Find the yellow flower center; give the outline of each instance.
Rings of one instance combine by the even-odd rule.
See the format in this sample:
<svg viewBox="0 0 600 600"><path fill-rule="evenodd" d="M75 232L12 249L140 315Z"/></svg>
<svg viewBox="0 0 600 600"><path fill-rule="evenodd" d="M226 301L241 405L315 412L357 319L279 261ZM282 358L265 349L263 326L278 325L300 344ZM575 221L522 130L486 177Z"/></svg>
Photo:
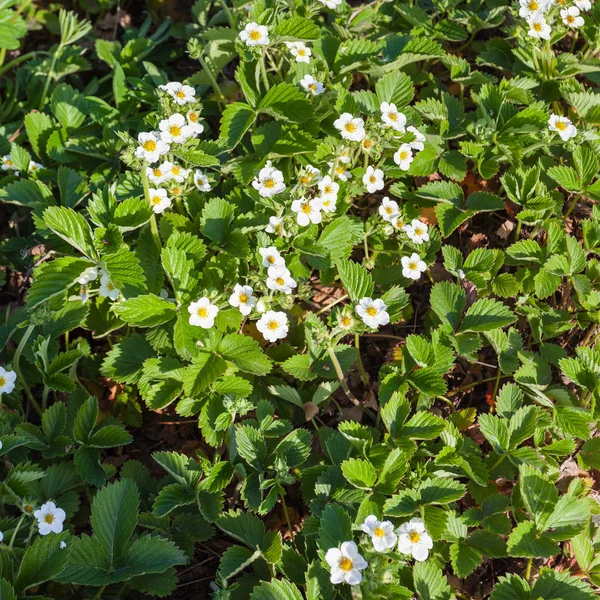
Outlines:
<svg viewBox="0 0 600 600"><path fill-rule="evenodd" d="M348 316L343 316L340 321L342 326L345 327L350 327L352 323L352 319Z"/></svg>
<svg viewBox="0 0 600 600"><path fill-rule="evenodd" d="M385 212L389 215L393 214L393 210L390 206L386 206L388 207L385 207Z"/></svg>
<svg viewBox="0 0 600 600"><path fill-rule="evenodd" d="M108 282L106 287L108 291L114 291L116 289L114 285L110 282Z"/></svg>
<svg viewBox="0 0 600 600"><path fill-rule="evenodd" d="M339 565L338 565L340 569L346 572L351 570L353 566L353 562L350 558L344 557L342 557L339 562Z"/></svg>
<svg viewBox="0 0 600 600"><path fill-rule="evenodd" d="M273 320L270 320L267 326L268 328L269 329L273 331L277 329L279 325L277 321Z"/></svg>
<svg viewBox="0 0 600 600"><path fill-rule="evenodd" d="M274 264L276 260L276 257L272 255L267 256L267 263Z"/></svg>
<svg viewBox="0 0 600 600"><path fill-rule="evenodd" d="M156 195L152 197L151 202L154 205L158 205L160 204L162 199L160 196Z"/></svg>
<svg viewBox="0 0 600 600"><path fill-rule="evenodd" d="M418 227L414 229L414 234L419 236L423 234L423 230L419 227Z"/></svg>
<svg viewBox="0 0 600 600"><path fill-rule="evenodd" d="M190 112L188 116L188 119L193 122L197 122L198 121L198 117L196 113L192 112Z"/></svg>
<svg viewBox="0 0 600 600"><path fill-rule="evenodd" d="M366 310L367 314L372 317L377 315L378 313L378 311L376 307L374 306L369 306Z"/></svg>
<svg viewBox="0 0 600 600"><path fill-rule="evenodd" d="M162 176L162 172L161 172L160 168L154 168L153 171L153 176L158 178Z"/></svg>
<svg viewBox="0 0 600 600"><path fill-rule="evenodd" d="M333 191L331 186L330 185L326 185L324 188L324 193L329 194L331 194Z"/></svg>
<svg viewBox="0 0 600 600"><path fill-rule="evenodd" d="M301 56L305 56L306 54L306 49L302 48L298 49L298 55Z"/></svg>
<svg viewBox="0 0 600 600"><path fill-rule="evenodd" d="M182 90L178 90L175 95L179 98L181 99L185 98L185 94Z"/></svg>
<svg viewBox="0 0 600 600"><path fill-rule="evenodd" d="M365 149L369 149L371 148L373 144L371 140L367 139L366 138L363 142L363 146Z"/></svg>
<svg viewBox="0 0 600 600"><path fill-rule="evenodd" d="M313 91L316 91L317 89L317 87L315 83L310 83L308 87Z"/></svg>
<svg viewBox="0 0 600 600"><path fill-rule="evenodd" d="M420 534L419 533L415 531L411 531L409 534L409 538L412 543L415 544L419 542L421 538Z"/></svg>
<svg viewBox="0 0 600 600"><path fill-rule="evenodd" d="M275 280L275 281L279 286L283 286L285 282L285 280L281 277L277 277Z"/></svg>
<svg viewBox="0 0 600 600"><path fill-rule="evenodd" d="M534 0L530 2L528 6L530 11L537 11L539 8L539 3L536 1Z"/></svg>
<svg viewBox="0 0 600 600"><path fill-rule="evenodd" d="M246 303L248 300L248 295L244 293L243 293L239 295L239 299L240 303Z"/></svg>
<svg viewBox="0 0 600 600"><path fill-rule="evenodd" d="M249 37L251 40L256 41L260 39L260 33L258 30L254 30L250 32Z"/></svg>
<svg viewBox="0 0 600 600"><path fill-rule="evenodd" d="M385 536L385 532L383 528L379 527L376 527L373 531L374 536L380 538Z"/></svg>
<svg viewBox="0 0 600 600"><path fill-rule="evenodd" d="M575 21L575 17L571 15L568 15L566 18L567 22L570 24L571 24Z"/></svg>
<svg viewBox="0 0 600 600"><path fill-rule="evenodd" d="M177 195L181 194L181 190L182 191L180 187L175 187L172 189L172 193L175 195Z"/></svg>
<svg viewBox="0 0 600 600"><path fill-rule="evenodd" d="M171 125L169 128L169 132L173 137L177 137L181 135L181 127L180 127L176 125Z"/></svg>
<svg viewBox="0 0 600 600"><path fill-rule="evenodd" d="M561 131L562 131L566 130L567 126L567 124L563 121L560 120L555 123L556 130L557 129Z"/></svg>
<svg viewBox="0 0 600 600"><path fill-rule="evenodd" d="M174 165L171 170L172 174L176 176L180 174L181 170L181 167Z"/></svg>
<svg viewBox="0 0 600 600"><path fill-rule="evenodd" d="M369 182L372 183L372 184L377 182L377 178L373 175L372 174L369 178Z"/></svg>
<svg viewBox="0 0 600 600"><path fill-rule="evenodd" d="M388 114L389 119L393 121L395 121L398 119L398 115L396 112L392 112Z"/></svg>
<svg viewBox="0 0 600 600"><path fill-rule="evenodd" d="M542 28L542 24L538 22L534 22L532 26L533 30L537 32L541 32Z"/></svg>
<svg viewBox="0 0 600 600"><path fill-rule="evenodd" d="M345 130L350 133L354 132L357 129L355 124L353 122L349 122L345 124Z"/></svg>
<svg viewBox="0 0 600 600"><path fill-rule="evenodd" d="M51 513L49 513L44 516L44 521L48 524L52 524L54 521L54 515Z"/></svg>
<svg viewBox="0 0 600 600"><path fill-rule="evenodd" d="M30 504L26 505L25 505L23 510L27 513L29 513L33 512L33 506Z"/></svg>
<svg viewBox="0 0 600 600"><path fill-rule="evenodd" d="M303 204L302 205L301 209L303 213L309 214L311 211L312 210L311 207L310 203L307 202Z"/></svg>
<svg viewBox="0 0 600 600"><path fill-rule="evenodd" d="M402 161L408 159L409 154L408 153L407 151L401 151L399 154L400 160Z"/></svg>
<svg viewBox="0 0 600 600"><path fill-rule="evenodd" d="M38 165L31 165L31 168L30 166L31 171L36 171L38 167L36 166Z"/></svg>
<svg viewBox="0 0 600 600"><path fill-rule="evenodd" d="M271 189L275 187L275 180L271 178L266 178L263 183L264 187Z"/></svg>
<svg viewBox="0 0 600 600"><path fill-rule="evenodd" d="M345 173L345 169L344 167L340 165L341 166L337 166L335 170L338 175L342 175Z"/></svg>
<svg viewBox="0 0 600 600"><path fill-rule="evenodd" d="M199 307L197 310L197 316L199 316L201 318L206 318L208 314L207 308L205 307Z"/></svg>
<svg viewBox="0 0 600 600"><path fill-rule="evenodd" d="M413 261L412 261L408 263L408 268L411 270L417 270L417 263Z"/></svg>
<svg viewBox="0 0 600 600"><path fill-rule="evenodd" d="M327 199L323 201L322 204L324 207L328 207L330 204L330 200Z"/></svg>
<svg viewBox="0 0 600 600"><path fill-rule="evenodd" d="M1 376L0 377L0 387L2 387L6 385L7 381L5 377Z"/></svg>
<svg viewBox="0 0 600 600"><path fill-rule="evenodd" d="M309 177L305 175L302 175L300 179L301 184L305 185L308 184L309 180Z"/></svg>
<svg viewBox="0 0 600 600"><path fill-rule="evenodd" d="M146 141L143 145L144 150L151 152L155 150L157 146L156 141L150 139Z"/></svg>

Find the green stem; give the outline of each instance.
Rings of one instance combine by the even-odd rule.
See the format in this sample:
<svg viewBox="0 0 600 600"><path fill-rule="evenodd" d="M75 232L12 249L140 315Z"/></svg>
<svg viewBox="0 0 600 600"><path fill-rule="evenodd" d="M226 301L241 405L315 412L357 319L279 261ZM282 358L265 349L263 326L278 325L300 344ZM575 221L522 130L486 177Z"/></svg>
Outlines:
<svg viewBox="0 0 600 600"><path fill-rule="evenodd" d="M361 376L363 382L367 388L371 388L370 387L369 377L364 368L360 351L359 339L359 335L355 333L355 346L357 357L357 362Z"/></svg>
<svg viewBox="0 0 600 600"><path fill-rule="evenodd" d="M490 467L489 472L493 471L496 468L503 462L506 456L506 454L502 454L496 462Z"/></svg>
<svg viewBox="0 0 600 600"><path fill-rule="evenodd" d="M214 75L203 58L201 54L198 56L198 60L211 83L212 88L219 98L221 102L224 102L226 99Z"/></svg>
<svg viewBox="0 0 600 600"><path fill-rule="evenodd" d="M573 210L577 203L579 199L579 194L576 193L565 214L564 213L564 217L568 217Z"/></svg>
<svg viewBox="0 0 600 600"><path fill-rule="evenodd" d="M13 367L29 400L41 417L42 411L39 405L35 399L22 373L20 366L20 359L25 346L31 335L35 327L36 326L30 323L22 338L15 352L13 360Z"/></svg>
<svg viewBox="0 0 600 600"><path fill-rule="evenodd" d="M25 517L25 514L22 514L12 535L11 538L9 545L9 549L12 549L17 535L20 528Z"/></svg>
<svg viewBox="0 0 600 600"><path fill-rule="evenodd" d="M265 62L266 48L263 47L261 50L260 61L260 68L261 74L263 81L263 83L267 91L270 89L267 75Z"/></svg>
<svg viewBox="0 0 600 600"><path fill-rule="evenodd" d="M52 79L55 75L54 71L58 57L63 47L62 43L58 45L58 46L55 52L54 52L50 68L46 77L41 99L40 101L39 110L42 111L44 106L45 102L49 89L50 84Z"/></svg>
<svg viewBox="0 0 600 600"><path fill-rule="evenodd" d="M146 169L148 165L145 161L142 166L141 174L144 196L149 205L151 204L148 179ZM157 221L155 213L153 213L150 222L152 235L155 242L156 246L159 251L161 250L162 246L158 229Z"/></svg>
<svg viewBox="0 0 600 600"><path fill-rule="evenodd" d="M288 527L290 532L291 539L294 546L295 546L294 536L295 538L294 532L289 515L288 509L285 500L284 494L280 495L282 506Z"/></svg>
<svg viewBox="0 0 600 600"><path fill-rule="evenodd" d="M233 15L231 11L227 5L225 0L220 0L220 4L221 4L226 14L227 18L229 24L232 29L236 29L235 21Z"/></svg>
<svg viewBox="0 0 600 600"><path fill-rule="evenodd" d="M0 66L2 66L4 62L6 55L7 49L5 48L1 48L0 51ZM0 70L1 73L3 71L1 70Z"/></svg>
<svg viewBox="0 0 600 600"><path fill-rule="evenodd" d="M533 557L529 557L526 568L525 576L526 582L527 580L528 584L531 576L531 573L533 561Z"/></svg>
<svg viewBox="0 0 600 600"><path fill-rule="evenodd" d="M94 597L94 600L100 599L106 587L106 585L105 585L101 587L100 588L97 593Z"/></svg>

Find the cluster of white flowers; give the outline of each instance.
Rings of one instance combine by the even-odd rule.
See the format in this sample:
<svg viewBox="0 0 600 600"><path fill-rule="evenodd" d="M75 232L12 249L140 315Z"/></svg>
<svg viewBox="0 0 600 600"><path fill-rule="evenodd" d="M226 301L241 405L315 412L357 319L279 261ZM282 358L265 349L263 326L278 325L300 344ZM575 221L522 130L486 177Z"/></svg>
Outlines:
<svg viewBox="0 0 600 600"><path fill-rule="evenodd" d="M317 224L322 221L322 213L335 213L339 189L339 184L334 181L329 174L321 178L320 171L311 165L308 165L303 171L299 179L300 185L307 186L316 184L319 193L313 197L303 197L292 202L291 209L296 215L296 220L299 226L306 226L312 223Z"/></svg>
<svg viewBox="0 0 600 600"><path fill-rule="evenodd" d="M14 390L16 377L16 372L12 371L8 371L3 367L0 366L0 396L3 394L9 394Z"/></svg>
<svg viewBox="0 0 600 600"><path fill-rule="evenodd" d="M15 171L14 175L18 176L20 173L13 161L11 154L7 154L2 157L2 161L0 165L0 170L6 171L10 170ZM28 172L33 173L45 167L42 164L32 160L30 160L28 167Z"/></svg>
<svg viewBox="0 0 600 600"><path fill-rule="evenodd" d="M419 518L414 518L403 524L394 532L394 525L389 521L379 521L375 515L369 515L361 526L361 530L370 537L375 551L384 552L397 546L399 552L410 555L417 561L426 561L433 544L433 540L426 531L423 520ZM330 568L330 581L334 584L346 583L353 586L358 585L362 582L362 573L368 566L367 561L359 553L357 545L354 541L346 541L341 544L339 548L329 548L325 555L325 560Z"/></svg>
<svg viewBox="0 0 600 600"><path fill-rule="evenodd" d="M113 283L110 279L109 275L103 270L96 267L88 267L75 281L81 285L79 296L81 301L85 303L89 300L90 294L89 284L100 276L100 285L98 291L99 296L108 298L115 301L120 296L121 292Z"/></svg>
<svg viewBox="0 0 600 600"><path fill-rule="evenodd" d="M552 23L557 7L561 7L559 13L562 23L566 26L573 29L577 29L583 26L585 21L581 14L582 11L590 10L592 6L591 0L574 0L574 5L565 7L563 2L556 0L519 0L519 16L525 18L529 27L528 34L531 38L538 39L549 40L552 33Z"/></svg>
<svg viewBox="0 0 600 600"><path fill-rule="evenodd" d="M63 530L63 523L66 517L65 511L55 505L56 504L50 501L42 505L40 509L34 512L34 516L38 523L38 530L40 535L44 536L53 533L61 533Z"/></svg>

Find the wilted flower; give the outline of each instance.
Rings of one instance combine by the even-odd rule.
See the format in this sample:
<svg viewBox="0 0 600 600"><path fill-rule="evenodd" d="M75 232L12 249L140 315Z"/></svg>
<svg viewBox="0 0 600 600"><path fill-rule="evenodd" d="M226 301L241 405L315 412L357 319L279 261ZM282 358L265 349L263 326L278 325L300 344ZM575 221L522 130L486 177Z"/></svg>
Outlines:
<svg viewBox="0 0 600 600"><path fill-rule="evenodd" d="M334 125L340 132L343 138L352 141L360 142L365 137L364 122L362 118L354 117L349 113L343 113L334 123Z"/></svg>
<svg viewBox="0 0 600 600"><path fill-rule="evenodd" d="M65 511L59 508L52 502L48 502L43 504L40 509L34 512L34 516L38 522L38 530L40 535L44 536L50 533L61 533L63 530L63 523L66 517Z"/></svg>
<svg viewBox="0 0 600 600"><path fill-rule="evenodd" d="M552 113L548 122L549 130L557 132L563 141L566 141L571 138L576 136L577 132L577 128L573 124L567 117L560 116Z"/></svg>
<svg viewBox="0 0 600 600"><path fill-rule="evenodd" d="M171 96L176 103L181 106L187 103L192 103L196 101L195 95L197 93L193 87L177 82L170 82L165 85L160 85L159 88L164 91L170 96Z"/></svg>
<svg viewBox="0 0 600 600"><path fill-rule="evenodd" d="M413 155L411 145L404 143L400 147L394 155L394 162L399 166L401 170L408 171L413 160Z"/></svg>
<svg viewBox="0 0 600 600"><path fill-rule="evenodd" d="M251 22L246 25L244 30L239 33L239 38L250 47L261 45L268 45L270 42L268 35L268 31L267 27L263 25L259 25L255 22Z"/></svg>
<svg viewBox="0 0 600 600"><path fill-rule="evenodd" d="M560 11L560 15L564 24L572 28L578 28L584 25L584 19L580 15L580 9L576 6L571 6Z"/></svg>
<svg viewBox="0 0 600 600"><path fill-rule="evenodd" d="M423 520L419 518L413 518L408 522L401 525L397 530L398 540L398 550L402 553L407 554L411 554L416 561L423 561L427 559L430 550L433 546L433 542L426 530Z"/></svg>
<svg viewBox="0 0 600 600"><path fill-rule="evenodd" d="M297 223L302 226L306 226L312 223L317 224L322 221L322 217L321 213L322 203L319 198L311 199L307 198L292 201L291 210L297 214Z"/></svg>
<svg viewBox="0 0 600 600"><path fill-rule="evenodd" d="M371 538L375 550L379 552L383 552L395 546L398 538L394 531L394 525L389 521L379 521L375 515L368 515L361 527L362 531L368 534Z"/></svg>
<svg viewBox="0 0 600 600"><path fill-rule="evenodd" d="M276 266L281 265L285 265L285 261L278 251L274 246L270 246L265 248L259 248L259 253L262 258L262 265L266 267Z"/></svg>
<svg viewBox="0 0 600 600"><path fill-rule="evenodd" d="M257 328L262 334L265 339L270 342L275 342L276 340L285 338L287 335L289 327L287 317L285 313L280 311L274 311L270 310L265 312L257 322Z"/></svg>
<svg viewBox="0 0 600 600"><path fill-rule="evenodd" d="M286 45L297 62L309 63L312 52L310 48L306 46L303 42L286 42Z"/></svg>
<svg viewBox="0 0 600 600"><path fill-rule="evenodd" d="M300 84L306 91L311 93L314 95L319 95L323 93L324 89L324 85L320 82L315 79L311 74L307 74L300 80Z"/></svg>
<svg viewBox="0 0 600 600"><path fill-rule="evenodd" d="M282 292L286 294L291 294L293 289L297 287L296 281L292 278L288 269L283 265L270 266L267 272L268 276L266 283L268 289Z"/></svg>
<svg viewBox="0 0 600 600"><path fill-rule="evenodd" d="M259 193L263 197L270 197L279 193L283 192L286 188L283 178L283 173L277 169L273 167L271 161L267 161L266 165L260 171L257 177L253 180L252 185Z"/></svg>
<svg viewBox="0 0 600 600"><path fill-rule="evenodd" d="M157 189L150 189L149 192L150 203L153 211L155 214L159 214L165 211L172 203L171 199L167 196L167 190L163 188L159 188Z"/></svg>
<svg viewBox="0 0 600 600"><path fill-rule="evenodd" d="M231 306L239 308L242 315L246 316L250 313L257 302L257 298L253 294L253 289L249 286L243 286L239 284L236 284L233 292L228 301Z"/></svg>
<svg viewBox="0 0 600 600"><path fill-rule="evenodd" d="M360 571L366 569L368 564L362 556L358 552L357 545L352 541L346 541L341 544L340 548L331 548L326 552L325 559L330 568L330 581L334 584L347 583L350 585L359 585L362 580L362 575Z"/></svg>
<svg viewBox="0 0 600 600"><path fill-rule="evenodd" d="M427 268L426 263L422 260L418 254L414 253L410 257L406 256L401 258L401 263L403 268L402 273L404 277L415 280L418 280L423 272L425 272Z"/></svg>
<svg viewBox="0 0 600 600"><path fill-rule="evenodd" d="M138 136L138 143L141 145L136 148L135 154L137 158L143 159L150 163L156 162L160 156L165 154L170 151L170 146L166 141L159 139L158 133L152 132L140 133Z"/></svg>
<svg viewBox="0 0 600 600"><path fill-rule="evenodd" d="M189 319L189 323L195 326L199 326L205 329L210 329L214 324L215 318L219 311L218 307L212 304L207 297L201 297L197 302L192 302L188 308L188 311L190 315Z"/></svg>
<svg viewBox="0 0 600 600"><path fill-rule="evenodd" d="M389 315L386 310L388 306L380 299L373 300L371 297L363 297L356 306L355 309L357 313L362 319L367 326L375 329L382 325L387 325L389 322Z"/></svg>
<svg viewBox="0 0 600 600"><path fill-rule="evenodd" d="M362 180L366 186L368 193L373 193L384 188L384 172L380 169L375 169L371 166L368 166Z"/></svg>
<svg viewBox="0 0 600 600"><path fill-rule="evenodd" d="M394 129L395 131L404 132L406 123L406 116L402 113L398 111L396 105L392 103L383 102L380 106L382 120L385 125Z"/></svg>
<svg viewBox="0 0 600 600"><path fill-rule="evenodd" d="M197 169L194 173L194 182L196 186L200 191L204 192L208 192L212 189L207 175L204 174L201 170Z"/></svg>
<svg viewBox="0 0 600 600"><path fill-rule="evenodd" d="M411 224L404 227L404 230L409 238L415 243L418 244L429 241L428 225L417 219L414 219Z"/></svg>
<svg viewBox="0 0 600 600"><path fill-rule="evenodd" d="M3 367L0 366L0 394L9 394L14 390L16 377L16 372L12 371L8 371Z"/></svg>

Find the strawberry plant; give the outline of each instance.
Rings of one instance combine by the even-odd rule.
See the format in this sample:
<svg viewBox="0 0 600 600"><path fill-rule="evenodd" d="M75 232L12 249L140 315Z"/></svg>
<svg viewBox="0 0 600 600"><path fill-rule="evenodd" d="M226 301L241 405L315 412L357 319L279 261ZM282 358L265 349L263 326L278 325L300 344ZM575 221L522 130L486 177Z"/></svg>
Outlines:
<svg viewBox="0 0 600 600"><path fill-rule="evenodd" d="M27 0L0 1L0 287L0 598L182 598L191 594L215 600L392 599L448 600L456 598L592 600L600 587L600 446L598 442L600 350L600 148L597 137L600 12L589 0L439 0L404 3L337 0L228 2L150 3L146 14L110 1L74 3L72 9L41 8Z"/></svg>

